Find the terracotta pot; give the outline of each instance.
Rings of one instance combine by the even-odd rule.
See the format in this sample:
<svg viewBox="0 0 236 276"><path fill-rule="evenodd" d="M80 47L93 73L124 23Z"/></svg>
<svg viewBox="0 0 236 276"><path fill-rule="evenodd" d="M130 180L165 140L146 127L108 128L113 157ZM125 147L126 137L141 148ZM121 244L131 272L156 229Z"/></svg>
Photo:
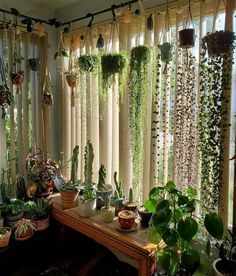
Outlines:
<svg viewBox="0 0 236 276"><path fill-rule="evenodd" d="M67 82L69 86L69 87L74 88L76 87L78 83L78 79L72 78L71 76L67 75L66 78Z"/></svg>
<svg viewBox="0 0 236 276"><path fill-rule="evenodd" d="M138 203L136 202L129 203L128 201L123 201L123 205L125 210L134 211L132 212L137 213L137 211Z"/></svg>
<svg viewBox="0 0 236 276"><path fill-rule="evenodd" d="M114 199L116 198L111 198L111 206L115 207L115 216L117 216L119 212L123 210L124 209L123 202L125 198L123 197L124 198Z"/></svg>
<svg viewBox="0 0 236 276"><path fill-rule="evenodd" d="M14 85L21 85L23 83L24 79L24 73L11 73L11 80Z"/></svg>
<svg viewBox="0 0 236 276"><path fill-rule="evenodd" d="M15 215L5 215L4 218L4 226L11 227L13 227L23 216L23 211L22 213Z"/></svg>
<svg viewBox="0 0 236 276"><path fill-rule="evenodd" d="M41 231L47 229L49 226L49 215L47 218L40 220L38 220L34 221L36 225L37 231Z"/></svg>
<svg viewBox="0 0 236 276"><path fill-rule="evenodd" d="M96 203L97 201L96 206L97 207L95 208L100 209L104 206L104 199L107 197L111 196L113 193L113 189L109 189L109 190L102 191L96 190L96 194L98 197Z"/></svg>
<svg viewBox="0 0 236 276"><path fill-rule="evenodd" d="M136 215L133 211L123 210L118 213L118 221L120 225L120 226L122 229L126 229L126 230L130 229L134 226L135 222Z"/></svg>
<svg viewBox="0 0 236 276"><path fill-rule="evenodd" d="M13 235L14 239L21 241L27 240L28 239L32 237L34 233L34 231L30 229L28 230L24 233L23 233L19 236L17 236Z"/></svg>
<svg viewBox="0 0 236 276"><path fill-rule="evenodd" d="M190 29L191 28L187 29L184 29L180 31L179 32L179 47L182 48L190 48L194 47L195 39L195 33L194 29Z"/></svg>
<svg viewBox="0 0 236 276"><path fill-rule="evenodd" d="M78 212L81 217L89 217L93 215L96 211L96 199L94 199L88 200L83 202L83 199L79 197L78 204Z"/></svg>
<svg viewBox="0 0 236 276"><path fill-rule="evenodd" d="M69 209L74 208L78 206L78 191L72 190L60 190L61 197L62 203L62 209Z"/></svg>
<svg viewBox="0 0 236 276"><path fill-rule="evenodd" d="M40 62L39 58L30 58L32 59L28 59L29 66L32 71L38 71L40 67Z"/></svg>
<svg viewBox="0 0 236 276"><path fill-rule="evenodd" d="M1 229L0 227L0 232L2 232L2 230L5 234L6 235L2 238L0 238L0 248L8 246L11 234L11 228L9 227L2 227Z"/></svg>
<svg viewBox="0 0 236 276"><path fill-rule="evenodd" d="M143 204L138 210L139 215L141 220L140 221L141 225L146 228L147 227L149 226L149 222L151 218L152 214L152 212L148 212Z"/></svg>

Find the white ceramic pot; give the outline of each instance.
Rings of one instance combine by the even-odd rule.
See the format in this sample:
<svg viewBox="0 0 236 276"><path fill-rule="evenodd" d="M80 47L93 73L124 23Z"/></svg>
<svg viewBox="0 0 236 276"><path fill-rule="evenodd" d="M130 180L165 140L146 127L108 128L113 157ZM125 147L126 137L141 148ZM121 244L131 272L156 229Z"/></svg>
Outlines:
<svg viewBox="0 0 236 276"><path fill-rule="evenodd" d="M83 217L89 217L93 215L95 213L96 209L96 199L94 199L82 202L84 201L79 197L78 202L78 211L80 216Z"/></svg>
<svg viewBox="0 0 236 276"><path fill-rule="evenodd" d="M213 263L212 265L213 269L213 276L223 276L222 272L221 274L220 272L220 270L219 272L216 266L219 261L221 261L221 259L216 259Z"/></svg>

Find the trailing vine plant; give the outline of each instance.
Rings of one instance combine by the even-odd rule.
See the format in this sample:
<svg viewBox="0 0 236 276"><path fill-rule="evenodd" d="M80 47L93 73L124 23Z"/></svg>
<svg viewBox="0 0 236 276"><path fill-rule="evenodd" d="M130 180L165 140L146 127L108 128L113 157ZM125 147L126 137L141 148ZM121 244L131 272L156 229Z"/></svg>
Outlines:
<svg viewBox="0 0 236 276"><path fill-rule="evenodd" d="M143 149L144 127L145 110L146 104L147 94L148 88L147 84L148 80L148 75L150 60L150 49L146 46L137 46L132 49L131 53L129 79L128 87L129 85L129 121L131 133L131 145L133 164L133 184L134 194L138 195L139 189L139 185L141 177L141 172L143 164Z"/></svg>
<svg viewBox="0 0 236 276"><path fill-rule="evenodd" d="M206 35L202 40L202 48L200 65L201 69L200 76L200 112L199 129L200 135L201 169L201 193L204 210L202 211L217 210L219 202L219 196L222 185L222 175L223 151L224 153L223 144L226 131L229 126L229 122L227 122L227 111L225 108L225 102L227 107L228 99L224 92L230 89L231 81L232 53L235 47L235 34L232 32L224 31L219 31Z"/></svg>

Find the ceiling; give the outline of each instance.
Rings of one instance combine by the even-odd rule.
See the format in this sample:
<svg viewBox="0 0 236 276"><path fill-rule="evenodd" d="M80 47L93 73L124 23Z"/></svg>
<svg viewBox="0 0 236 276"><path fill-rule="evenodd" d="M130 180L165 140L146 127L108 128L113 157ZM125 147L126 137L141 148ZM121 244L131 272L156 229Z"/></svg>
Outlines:
<svg viewBox="0 0 236 276"><path fill-rule="evenodd" d="M54 11L58 9L60 9L66 6L68 6L72 4L81 2L84 0L29 0L33 3L38 5L42 5L42 8L45 4L48 8L55 10Z"/></svg>

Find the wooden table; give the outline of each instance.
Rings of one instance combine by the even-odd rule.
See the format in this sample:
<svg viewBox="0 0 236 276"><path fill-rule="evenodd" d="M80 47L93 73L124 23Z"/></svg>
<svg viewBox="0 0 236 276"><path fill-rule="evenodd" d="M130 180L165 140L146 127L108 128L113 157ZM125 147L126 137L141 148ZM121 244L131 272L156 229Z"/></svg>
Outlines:
<svg viewBox="0 0 236 276"><path fill-rule="evenodd" d="M101 215L99 211L96 211L95 215L89 218L83 218L79 216L77 208L70 209L66 210L62 210L61 205L61 200L60 195L53 196L52 215L53 218L61 223L66 225L84 234L100 243L106 247L127 257L131 259L136 262L139 269L139 276L150 276L155 263L153 258L152 253L155 247L155 246L148 241L147 233L147 229L143 228L138 225L138 229L132 232L123 232L118 229L118 223L116 217L112 223L108 224L101 222Z"/></svg>

